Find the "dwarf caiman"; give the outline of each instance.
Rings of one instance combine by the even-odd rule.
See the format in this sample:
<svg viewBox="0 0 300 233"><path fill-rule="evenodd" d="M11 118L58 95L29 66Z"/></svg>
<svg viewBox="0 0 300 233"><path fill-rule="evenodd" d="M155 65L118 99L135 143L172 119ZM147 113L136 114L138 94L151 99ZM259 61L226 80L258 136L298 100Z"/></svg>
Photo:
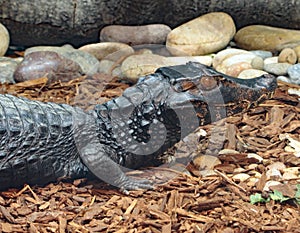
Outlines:
<svg viewBox="0 0 300 233"><path fill-rule="evenodd" d="M11 95L0 95L0 186L2 190L12 187L19 187L25 184L44 184L64 178L73 178L87 177L90 173L114 186L127 190L152 187L148 181L132 178L126 175L121 167L133 169L161 163L158 156L200 126L212 122L241 111L270 97L276 86L276 77L266 74L257 78L246 80L230 77L198 63L190 63L183 65L159 68L155 73L141 77L137 84L125 90L122 96L111 100L103 104L96 105L93 110L87 111L65 104L46 103L15 97Z"/></svg>

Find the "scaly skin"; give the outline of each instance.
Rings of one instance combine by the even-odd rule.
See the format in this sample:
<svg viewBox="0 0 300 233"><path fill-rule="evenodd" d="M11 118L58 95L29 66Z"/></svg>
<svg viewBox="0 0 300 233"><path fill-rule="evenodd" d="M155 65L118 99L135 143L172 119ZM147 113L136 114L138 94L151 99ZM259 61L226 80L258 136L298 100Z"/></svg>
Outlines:
<svg viewBox="0 0 300 233"><path fill-rule="evenodd" d="M1 139L0 150L0 188L19 187L25 183L30 184L45 184L58 179L86 177L91 173L106 182L125 190L144 188L151 188L149 181L133 179L125 175L121 168L128 168L133 169L161 163L159 155L201 125L207 124L248 108L252 105L269 98L276 87L276 78L271 75L265 75L255 79L247 80L236 79L219 73L208 67L195 63L188 63L187 65L159 68L156 73L143 77L136 85L125 90L122 96L114 99L102 105L97 105L94 110L87 112L64 104L44 103L29 100L8 95L0 95L0 135Z"/></svg>

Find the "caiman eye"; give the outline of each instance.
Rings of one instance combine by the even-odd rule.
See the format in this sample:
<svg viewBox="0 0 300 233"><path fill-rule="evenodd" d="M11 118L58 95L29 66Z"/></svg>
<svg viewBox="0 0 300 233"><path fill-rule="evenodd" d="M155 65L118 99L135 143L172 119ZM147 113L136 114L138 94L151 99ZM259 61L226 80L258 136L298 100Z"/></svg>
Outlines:
<svg viewBox="0 0 300 233"><path fill-rule="evenodd" d="M214 89L217 85L218 84L215 78L210 76L203 76L200 80L199 82L200 86L201 89L207 91Z"/></svg>
<svg viewBox="0 0 300 233"><path fill-rule="evenodd" d="M183 81L181 84L182 91L186 91L192 89L196 87L195 83L194 83L191 81Z"/></svg>

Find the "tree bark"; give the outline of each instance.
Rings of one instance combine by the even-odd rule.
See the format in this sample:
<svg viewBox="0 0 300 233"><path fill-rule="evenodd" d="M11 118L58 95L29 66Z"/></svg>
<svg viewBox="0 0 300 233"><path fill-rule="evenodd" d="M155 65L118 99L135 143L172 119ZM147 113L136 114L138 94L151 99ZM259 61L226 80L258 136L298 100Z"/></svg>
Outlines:
<svg viewBox="0 0 300 233"><path fill-rule="evenodd" d="M287 28L300 29L300 0L187 0L82 0L0 0L0 22L4 24L9 30L11 35L11 44L30 46L38 44L57 44L70 43L76 46L92 42L99 41L99 30L104 26L113 24L132 25L138 25L154 23L164 23L171 27L175 27L189 20L206 13L216 11L221 11L229 13L233 18L238 29L246 25L257 24L262 24Z"/></svg>

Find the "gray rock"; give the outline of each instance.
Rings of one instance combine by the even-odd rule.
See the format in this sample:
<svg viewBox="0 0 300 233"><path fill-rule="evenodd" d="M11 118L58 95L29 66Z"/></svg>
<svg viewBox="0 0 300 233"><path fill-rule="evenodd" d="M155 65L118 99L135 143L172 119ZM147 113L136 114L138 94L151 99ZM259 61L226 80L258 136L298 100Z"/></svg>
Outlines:
<svg viewBox="0 0 300 233"><path fill-rule="evenodd" d="M273 53L269 51L259 50L251 50L253 51L249 51L254 54L255 54L255 55L260 57L264 59L274 56L271 54Z"/></svg>
<svg viewBox="0 0 300 233"><path fill-rule="evenodd" d="M254 69L263 70L264 65L264 61L263 58L259 56L256 56L252 59L251 64L252 68Z"/></svg>
<svg viewBox="0 0 300 233"><path fill-rule="evenodd" d="M71 50L71 49L61 54L64 56L69 59L70 59L79 64L84 74L91 75L93 75L98 72L97 71L99 66L99 61L92 55L86 52L75 49Z"/></svg>
<svg viewBox="0 0 300 233"><path fill-rule="evenodd" d="M292 83L299 84L300 84L300 63L293 65L288 68L287 72L292 82Z"/></svg>
<svg viewBox="0 0 300 233"><path fill-rule="evenodd" d="M101 42L103 43L88 44L81 47L78 50L84 51L89 53L96 57L99 61L103 59L108 60L117 61L122 58L126 56L128 56L134 53L134 49L130 46L124 43L112 42Z"/></svg>
<svg viewBox="0 0 300 233"><path fill-rule="evenodd" d="M16 69L18 65L18 62L11 58L5 57L0 57L0 83L15 83L14 78L13 76Z"/></svg>
<svg viewBox="0 0 300 233"><path fill-rule="evenodd" d="M30 53L40 51L52 51L57 53L63 56L68 59L70 59L79 64L84 74L92 75L97 73L99 66L99 61L92 55L86 52L75 49L74 50L71 46L67 45L67 46L60 47L52 46L40 46L32 47L26 50L25 52L25 56L29 54Z"/></svg>
<svg viewBox="0 0 300 233"><path fill-rule="evenodd" d="M47 77L49 83L54 82L59 80L65 82L66 82L79 77L82 76L82 71L79 65L75 62L55 52L51 51L39 51L30 53L25 56L23 61L18 66L14 73L14 79L19 82L36 79L43 77Z"/></svg>
<svg viewBox="0 0 300 233"><path fill-rule="evenodd" d="M0 56L4 56L4 55L6 52L8 48L10 39L9 33L5 26L0 23Z"/></svg>
<svg viewBox="0 0 300 233"><path fill-rule="evenodd" d="M268 64L265 64L264 66L264 70L269 73L276 75L286 75L287 73L288 68L292 65L291 64L285 63L272 63Z"/></svg>
<svg viewBox="0 0 300 233"><path fill-rule="evenodd" d="M285 76L278 76L277 79L278 81L282 81L287 83L291 83L291 79Z"/></svg>
<svg viewBox="0 0 300 233"><path fill-rule="evenodd" d="M115 77L117 76L117 77L121 78L122 76L121 66L119 65L113 68L113 65L114 67L116 63L114 61L106 60L101 60L100 62L99 69L99 73L103 73L111 75ZM114 68L113 69L113 70L110 69Z"/></svg>
<svg viewBox="0 0 300 233"><path fill-rule="evenodd" d="M100 42L118 42L125 43L129 45L153 44L164 44L166 40L167 36L171 30L169 26L162 24L148 24L150 25L136 26L114 25L107 26L102 29L100 33Z"/></svg>

